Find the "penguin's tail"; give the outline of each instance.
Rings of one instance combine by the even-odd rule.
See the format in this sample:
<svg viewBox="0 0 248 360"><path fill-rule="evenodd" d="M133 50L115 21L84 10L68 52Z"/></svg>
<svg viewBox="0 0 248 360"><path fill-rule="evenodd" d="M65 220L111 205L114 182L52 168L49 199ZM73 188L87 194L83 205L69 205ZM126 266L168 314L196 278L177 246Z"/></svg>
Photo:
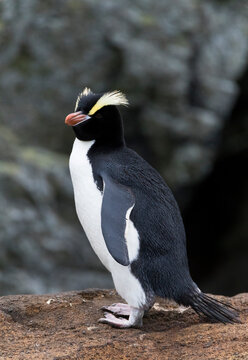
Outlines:
<svg viewBox="0 0 248 360"><path fill-rule="evenodd" d="M211 320L216 322L227 323L241 323L238 312L235 308L211 297L203 293L197 288L192 292L186 296L181 299L180 303L186 306L190 306L200 315L204 315Z"/></svg>

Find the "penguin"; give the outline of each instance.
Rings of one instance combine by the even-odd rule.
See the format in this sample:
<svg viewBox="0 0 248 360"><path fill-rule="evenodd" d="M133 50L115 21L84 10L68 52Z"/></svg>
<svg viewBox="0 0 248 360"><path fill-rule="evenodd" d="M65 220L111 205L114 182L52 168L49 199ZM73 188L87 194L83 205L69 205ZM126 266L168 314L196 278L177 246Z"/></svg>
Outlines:
<svg viewBox="0 0 248 360"><path fill-rule="evenodd" d="M65 123L74 129L75 139L69 161L70 172L73 186L76 211L80 222L94 251L102 263L110 271L117 292L125 300L126 304L118 303L103 307L104 315L98 322L119 328L141 327L143 316L154 304L156 296L173 300L180 305L191 306L197 313L207 316L210 320L226 323L239 323L239 316L235 309L203 293L194 282L190 275L187 256L185 230L178 205L169 187L157 171L135 152L126 146L122 119L118 107L121 105L128 106L128 101L125 95L119 91L114 91L98 94L92 92L88 87L78 96L74 112L66 116Z"/></svg>

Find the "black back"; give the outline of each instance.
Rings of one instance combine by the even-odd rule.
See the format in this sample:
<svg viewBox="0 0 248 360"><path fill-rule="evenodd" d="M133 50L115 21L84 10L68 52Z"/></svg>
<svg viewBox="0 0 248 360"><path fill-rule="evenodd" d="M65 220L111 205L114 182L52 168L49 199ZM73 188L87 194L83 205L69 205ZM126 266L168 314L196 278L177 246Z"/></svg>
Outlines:
<svg viewBox="0 0 248 360"><path fill-rule="evenodd" d="M182 294L182 290L193 284L189 273L186 249L186 242L184 226L177 203L171 191L157 171L136 153L124 145L117 147L103 145L96 141L88 153L89 158L92 165L94 178L99 189L103 191L102 174L106 173L115 181L131 189L135 199L135 205L131 213L130 218L133 222L139 234L140 242L140 249L138 258L131 263L131 269L134 275L138 278L146 292L152 292L159 296L176 299Z"/></svg>

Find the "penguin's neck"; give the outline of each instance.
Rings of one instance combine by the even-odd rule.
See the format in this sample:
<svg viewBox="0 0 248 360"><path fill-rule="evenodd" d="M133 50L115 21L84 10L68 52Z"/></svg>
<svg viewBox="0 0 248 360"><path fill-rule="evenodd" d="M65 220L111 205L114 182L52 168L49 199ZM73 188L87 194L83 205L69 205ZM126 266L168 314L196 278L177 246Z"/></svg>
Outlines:
<svg viewBox="0 0 248 360"><path fill-rule="evenodd" d="M111 138L103 138L95 140L94 145L94 147L100 148L104 147L109 148L113 148L113 150L117 148L123 147L125 146L125 142L124 137L116 138L117 137L113 138L109 137Z"/></svg>
<svg viewBox="0 0 248 360"><path fill-rule="evenodd" d="M94 147L100 148L104 147L109 148L114 148L112 149L119 148L125 146L124 132L122 123L121 118L119 121L113 122L112 121L112 125L105 129L105 130L101 137L100 137L95 140Z"/></svg>

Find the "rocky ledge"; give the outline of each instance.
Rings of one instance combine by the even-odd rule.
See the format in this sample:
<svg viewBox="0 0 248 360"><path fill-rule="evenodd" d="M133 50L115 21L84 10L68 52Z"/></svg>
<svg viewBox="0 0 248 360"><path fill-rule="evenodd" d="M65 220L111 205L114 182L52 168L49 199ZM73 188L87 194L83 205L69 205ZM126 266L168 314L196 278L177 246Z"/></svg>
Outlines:
<svg viewBox="0 0 248 360"><path fill-rule="evenodd" d="M7 296L0 298L0 358L5 360L12 359L24 360L33 359L45 360L88 359L150 359L196 360L205 359L248 359L248 294L240 294L232 298L216 297L233 305L240 311L242 324L228 325L210 323L196 315L193 310L180 307L159 298L144 320L144 326L140 329L128 329L124 330L114 329L97 322L101 315L101 307L121 300L113 290L89 290L47 295L27 295Z"/></svg>

